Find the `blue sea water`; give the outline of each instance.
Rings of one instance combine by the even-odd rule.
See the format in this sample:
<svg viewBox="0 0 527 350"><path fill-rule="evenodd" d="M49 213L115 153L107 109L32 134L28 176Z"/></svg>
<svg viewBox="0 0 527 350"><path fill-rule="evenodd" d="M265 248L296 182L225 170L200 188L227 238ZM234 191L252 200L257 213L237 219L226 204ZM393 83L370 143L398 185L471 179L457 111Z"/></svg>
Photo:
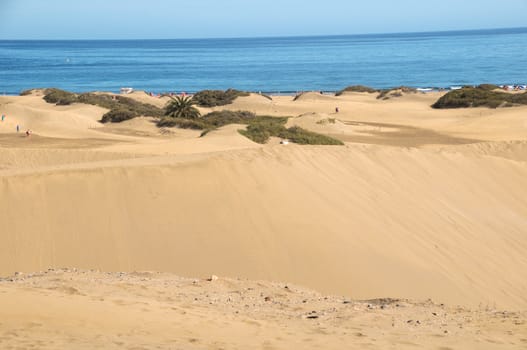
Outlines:
<svg viewBox="0 0 527 350"><path fill-rule="evenodd" d="M163 40L51 41L0 41L0 93L18 94L21 90L38 87L55 87L78 92L98 90L115 91L124 86L155 92L182 91L193 92L205 89L225 89L231 87L247 91L280 92L286 93L309 90L335 91L350 85L360 84L381 88L403 85L418 87L446 87L457 85L488 83L505 84L527 84L527 28L492 30L372 35L267 38Z"/></svg>

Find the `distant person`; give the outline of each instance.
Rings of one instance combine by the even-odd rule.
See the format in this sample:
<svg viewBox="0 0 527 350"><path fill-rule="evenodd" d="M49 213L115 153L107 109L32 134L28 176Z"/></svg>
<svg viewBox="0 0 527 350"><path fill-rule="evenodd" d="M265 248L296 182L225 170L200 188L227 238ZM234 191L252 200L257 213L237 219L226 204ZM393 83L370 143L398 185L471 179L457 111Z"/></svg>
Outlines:
<svg viewBox="0 0 527 350"><path fill-rule="evenodd" d="M339 113L339 107L336 107L335 109L335 113Z"/></svg>
<svg viewBox="0 0 527 350"><path fill-rule="evenodd" d="M3 122L5 118L5 116L3 113L1 116L1 121Z"/></svg>
<svg viewBox="0 0 527 350"><path fill-rule="evenodd" d="M17 123L16 128L16 132L19 133L20 129L20 127Z"/></svg>

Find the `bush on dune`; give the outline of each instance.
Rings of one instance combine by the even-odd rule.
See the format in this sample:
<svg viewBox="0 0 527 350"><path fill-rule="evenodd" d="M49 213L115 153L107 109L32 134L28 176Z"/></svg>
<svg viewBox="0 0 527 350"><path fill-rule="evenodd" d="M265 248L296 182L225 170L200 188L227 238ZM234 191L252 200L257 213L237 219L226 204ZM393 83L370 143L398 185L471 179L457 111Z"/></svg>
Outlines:
<svg viewBox="0 0 527 350"><path fill-rule="evenodd" d="M527 105L527 93L513 94L504 92L496 91L494 87L488 84L476 87L465 87L461 89L450 91L439 99L439 100L431 106L437 109L460 108L481 107L497 108L500 107L510 107L516 105Z"/></svg>
<svg viewBox="0 0 527 350"><path fill-rule="evenodd" d="M155 106L148 104L139 102L131 98L116 95L88 93L76 94L66 91L54 88L49 88L44 91L44 100L49 103L53 103L57 105L69 105L73 103L80 103L99 106L110 110L100 121L104 123L109 122L119 122L139 116L143 116L160 117L164 115L163 110ZM33 90L28 90L29 94Z"/></svg>
<svg viewBox="0 0 527 350"><path fill-rule="evenodd" d="M277 137L288 140L294 143L306 145L343 145L342 141L332 138L328 136L309 131L296 126L288 128L285 127L288 118L266 117L257 117L254 121L250 122L245 130L239 130L240 133L253 141L262 144L267 142L270 137Z"/></svg>
<svg viewBox="0 0 527 350"><path fill-rule="evenodd" d="M40 90L38 89L26 89L28 90L24 90L19 93L19 96L25 96L32 95L34 92Z"/></svg>
<svg viewBox="0 0 527 350"><path fill-rule="evenodd" d="M287 132L278 136L283 138L288 139L292 142L299 144L308 145L343 145L343 142L325 135L309 131L299 127L292 127L285 130Z"/></svg>
<svg viewBox="0 0 527 350"><path fill-rule="evenodd" d="M378 94L377 99L381 99L386 100L392 97L399 97L403 96L404 93L417 93L418 90L415 88L405 86L401 86L399 87L390 89L382 90L381 91L379 95Z"/></svg>
<svg viewBox="0 0 527 350"><path fill-rule="evenodd" d="M57 105L69 105L77 102L77 95L73 93L59 89L55 88L50 88L45 90L44 100L48 103L53 103Z"/></svg>
<svg viewBox="0 0 527 350"><path fill-rule="evenodd" d="M170 117L168 116L160 119L157 125L161 127L177 127L185 129L206 130L211 130L230 124L247 124L253 119L257 118L254 113L246 111L232 111L224 110L222 111L218 111L212 112L200 118L190 118Z"/></svg>
<svg viewBox="0 0 527 350"><path fill-rule="evenodd" d="M298 127L285 128L288 118L284 117L258 116L251 112L247 111L232 111L224 110L210 113L198 119L191 119L168 117L161 118L157 124L160 127L176 127L184 129L203 130L201 136L203 137L211 131L223 126L233 124L240 124L247 125L246 129L238 131L243 135L253 141L262 144L267 142L270 137L277 137L290 140L292 142L300 144L325 145L342 145L342 142L327 136L305 130Z"/></svg>
<svg viewBox="0 0 527 350"><path fill-rule="evenodd" d="M180 118L166 117L162 117L157 123L157 127L175 127L183 129L200 130L205 130L210 127L200 119L188 119Z"/></svg>
<svg viewBox="0 0 527 350"><path fill-rule="evenodd" d="M492 84L482 84L478 86L479 89L488 90L486 91L491 91L495 90L500 89L500 87L496 85Z"/></svg>
<svg viewBox="0 0 527 350"><path fill-rule="evenodd" d="M111 122L116 123L120 122L134 118L138 116L135 112L134 112L127 109L117 108L111 110L105 114L103 116L101 120L102 124L103 123Z"/></svg>
<svg viewBox="0 0 527 350"><path fill-rule="evenodd" d="M249 93L233 89L229 89L225 91L219 90L204 90L197 93L193 96L193 100L195 101L197 105L204 107L211 107L222 106L227 105L232 103L236 98L244 96L249 96Z"/></svg>
<svg viewBox="0 0 527 350"><path fill-rule="evenodd" d="M115 95L88 93L83 93L78 96L78 102L88 104L94 105L111 110L115 109L128 110L134 113L138 116L143 115L143 116L160 117L163 115L163 110L155 106L137 101L131 98Z"/></svg>
<svg viewBox="0 0 527 350"><path fill-rule="evenodd" d="M379 91L370 87L361 85L355 85L353 86L349 86L340 91L336 92L335 96L340 96L346 92L357 92L364 93L362 92L371 93L375 93Z"/></svg>
<svg viewBox="0 0 527 350"><path fill-rule="evenodd" d="M222 111L218 111L212 112L206 115L202 118L204 122L208 125L213 128L217 128L225 125L232 124L246 124L257 118L255 114L251 112L247 111L234 111L224 110Z"/></svg>

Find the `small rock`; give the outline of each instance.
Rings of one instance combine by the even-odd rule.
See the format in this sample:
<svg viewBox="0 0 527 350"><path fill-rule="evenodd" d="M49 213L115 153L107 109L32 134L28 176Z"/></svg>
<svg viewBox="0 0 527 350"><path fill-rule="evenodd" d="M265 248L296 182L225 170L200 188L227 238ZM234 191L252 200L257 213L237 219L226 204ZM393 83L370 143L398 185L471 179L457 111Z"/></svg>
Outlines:
<svg viewBox="0 0 527 350"><path fill-rule="evenodd" d="M206 280L210 282L216 281L218 280L218 276L214 275L213 275L208 279Z"/></svg>
<svg viewBox="0 0 527 350"><path fill-rule="evenodd" d="M264 301L268 302L271 301L271 297L267 296L264 298Z"/></svg>

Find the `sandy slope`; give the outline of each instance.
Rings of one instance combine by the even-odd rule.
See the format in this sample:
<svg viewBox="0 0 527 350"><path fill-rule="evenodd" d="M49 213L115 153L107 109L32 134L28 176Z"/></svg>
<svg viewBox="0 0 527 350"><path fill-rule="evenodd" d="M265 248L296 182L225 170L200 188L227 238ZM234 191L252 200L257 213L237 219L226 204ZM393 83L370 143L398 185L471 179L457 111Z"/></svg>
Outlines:
<svg viewBox="0 0 527 350"><path fill-rule="evenodd" d="M425 300L474 308L488 307L516 311L527 308L527 108L438 110L430 109L438 94L413 94L381 102L368 94L348 94L338 97L309 94L295 101L286 95L269 99L257 95L241 98L226 108L250 110L260 114L292 116L289 123L344 139L346 146L256 145L236 132L244 126L231 125L199 138L199 132L156 128L148 117L114 125L102 125L98 121L105 110L93 106L77 105L58 107L44 103L40 97L0 97L0 111L8 116L0 126L0 273L28 272L66 266L107 271L157 270L188 277L216 275L296 283L324 293L359 299L386 297ZM43 296L28 284L2 284L0 303L38 304ZM487 338L517 348L526 337L524 328L509 339L490 315L483 316L493 330ZM220 331L228 324L266 336L259 327L244 325L236 315L224 322L221 310L201 310ZM67 298L70 307L89 313L91 296L104 291L109 279L85 295ZM18 314L20 320L43 317L55 307L31 316L31 307ZM158 306L157 292L141 294L140 300ZM291 348L302 336L282 335L287 341L277 348ZM16 123L35 132L29 139L15 133ZM112 306L117 315L137 316L135 309ZM471 348L486 348L475 335L467 332ZM287 322L297 333L304 326L302 319ZM428 332L422 345L440 345ZM169 327L155 314L150 325ZM360 320L365 328L375 323L377 316ZM60 293L49 295L51 305L63 300ZM239 338L238 347L253 343L254 338ZM394 333L383 344L399 344ZM30 279L23 283L47 284L46 280ZM271 333L280 331L265 317ZM202 347L213 349L212 335ZM145 102L155 99L143 94L136 97ZM130 298L138 298L136 280ZM416 309L433 307L412 303ZM102 323L87 316L95 327ZM306 338L326 339L310 333ZM447 347L456 348L457 337ZM407 334L409 329L399 329L398 334ZM19 295L20 287L28 292Z"/></svg>
<svg viewBox="0 0 527 350"><path fill-rule="evenodd" d="M52 266L94 267L105 270L128 270L143 269L169 271L188 276L209 274L289 281L327 292L337 292L359 298L384 297L432 298L444 302L470 304L489 303L510 308L526 307L527 303L527 264L525 232L527 225L527 170L525 164L494 157L467 157L457 154L371 147L328 148L295 146L287 147L273 146L264 150L231 152L207 157L140 159L127 165L107 163L105 167L82 164L60 171L2 177L0 185L3 200L0 205L0 220L4 223L3 244L0 249L2 272L39 270Z"/></svg>
<svg viewBox="0 0 527 350"><path fill-rule="evenodd" d="M527 317L526 313L499 312L491 308L470 309L458 307L454 308L429 302L412 302L404 300L376 300L357 302L341 297L327 296L290 284L220 278L213 281L179 278L173 275L144 272L127 274L121 273L110 274L85 271L58 270L31 275L23 275L0 281L0 308L4 317L0 323L0 344L2 348L75 349L341 349L416 349L523 349L527 344Z"/></svg>

